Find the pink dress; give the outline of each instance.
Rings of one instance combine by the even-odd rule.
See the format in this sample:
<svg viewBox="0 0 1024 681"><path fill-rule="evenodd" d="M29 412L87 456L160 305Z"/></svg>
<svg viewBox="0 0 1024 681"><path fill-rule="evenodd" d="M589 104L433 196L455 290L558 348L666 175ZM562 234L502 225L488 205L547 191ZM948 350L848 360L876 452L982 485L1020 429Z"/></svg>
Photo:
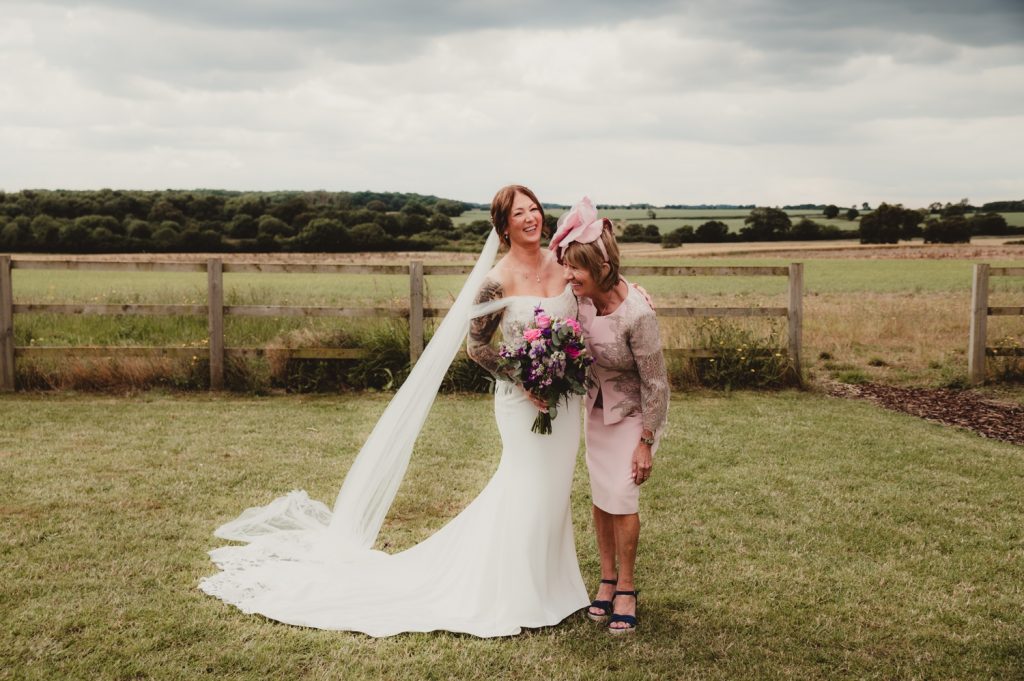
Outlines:
<svg viewBox="0 0 1024 681"><path fill-rule="evenodd" d="M586 455L594 505L610 514L629 514L639 512L639 486L632 480L632 455L645 428L654 433L656 442L651 451L656 451L666 422L670 391L655 313L636 289L630 286L627 297L614 312L600 317L589 298L581 298L579 317L588 346L595 359L592 369L596 384L587 395L585 402L586 430Z"/></svg>

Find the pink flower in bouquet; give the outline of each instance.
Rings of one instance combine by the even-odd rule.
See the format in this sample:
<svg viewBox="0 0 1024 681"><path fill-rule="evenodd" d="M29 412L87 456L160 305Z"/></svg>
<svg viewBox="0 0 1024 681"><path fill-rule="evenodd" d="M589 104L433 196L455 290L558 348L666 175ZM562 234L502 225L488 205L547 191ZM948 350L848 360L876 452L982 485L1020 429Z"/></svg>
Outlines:
<svg viewBox="0 0 1024 681"><path fill-rule="evenodd" d="M548 409L539 413L530 431L541 434L551 434L553 420L557 415L558 401L567 400L570 395L584 395L592 381L587 370L593 361L585 346L580 325L575 319L564 319L549 315L538 306L535 310L533 322L521 332L520 342L502 343L499 352L499 369L509 372L510 379L546 403Z"/></svg>

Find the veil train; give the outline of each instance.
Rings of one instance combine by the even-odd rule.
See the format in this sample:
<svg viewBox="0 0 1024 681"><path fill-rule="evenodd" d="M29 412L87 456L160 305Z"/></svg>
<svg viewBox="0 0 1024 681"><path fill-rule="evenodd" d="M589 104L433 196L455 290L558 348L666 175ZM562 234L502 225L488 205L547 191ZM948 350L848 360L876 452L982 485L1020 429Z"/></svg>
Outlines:
<svg viewBox="0 0 1024 681"><path fill-rule="evenodd" d="M537 410L522 391L496 390L493 405L503 448L498 467L484 489L457 515L424 540L398 553L375 552L373 545L405 472L415 443L445 373L467 333L471 317L507 306L503 322L530 318L536 301L528 297L511 297L476 306L472 303L497 253L498 237L492 231L472 273L405 383L391 400L350 468L332 509L296 490L262 507L250 509L215 532L218 537L244 543L216 548L209 554L220 571L200 581L199 589L241 609L285 623L322 629L356 631L375 636L442 630L488 637L519 634L523 627L553 626L589 603L576 556L570 499L579 441L582 409L566 409L549 435L530 432ZM544 299L561 315L575 307L575 299L568 288L560 296Z"/></svg>
<svg viewBox="0 0 1024 681"><path fill-rule="evenodd" d="M336 499L333 512L322 502L311 499L305 491L295 490L264 506L247 509L237 518L219 527L214 534L219 538L248 543L250 547L223 547L209 552L218 565L236 560L252 561L258 556L283 558L318 557L336 560L359 556L370 551L405 474L415 441L425 421L444 376L466 336L473 309L473 300L496 256L499 242L496 232L492 229L478 259L462 289L406 380L390 401L353 462ZM200 584L202 589L216 596L217 580L209 577Z"/></svg>

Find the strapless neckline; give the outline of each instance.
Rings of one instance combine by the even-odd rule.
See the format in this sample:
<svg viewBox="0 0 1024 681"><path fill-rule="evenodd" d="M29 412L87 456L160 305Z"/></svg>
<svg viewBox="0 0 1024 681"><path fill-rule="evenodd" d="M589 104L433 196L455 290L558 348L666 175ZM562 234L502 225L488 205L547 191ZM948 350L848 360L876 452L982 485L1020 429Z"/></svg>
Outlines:
<svg viewBox="0 0 1024 681"><path fill-rule="evenodd" d="M561 293L551 296L541 296L525 294L505 296L506 300L511 301L519 299L553 300L558 299L566 295L567 292L571 293L571 286L567 284Z"/></svg>

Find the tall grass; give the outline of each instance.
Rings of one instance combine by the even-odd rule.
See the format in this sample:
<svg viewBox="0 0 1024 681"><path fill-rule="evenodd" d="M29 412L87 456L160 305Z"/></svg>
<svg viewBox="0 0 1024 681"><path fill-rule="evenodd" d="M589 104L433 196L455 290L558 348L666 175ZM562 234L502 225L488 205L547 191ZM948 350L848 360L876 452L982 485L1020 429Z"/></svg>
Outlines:
<svg viewBox="0 0 1024 681"><path fill-rule="evenodd" d="M804 358L810 377L854 377L905 385L959 385L965 380L971 262L964 260L820 259L807 260L804 306ZM287 371L274 363L239 363L233 383L259 391L281 387L294 390L365 386L383 388L399 384L405 371L396 354L406 330L371 320L228 317L225 331L227 347L274 347L341 346L374 341L382 349L363 366L308 361ZM15 269L15 298L17 302L202 303L205 299L203 276L189 273L50 272ZM202 317L92 317L25 313L15 318L16 345L169 345L203 348L207 322ZM400 275L225 275L227 304L349 305L354 306L407 305L408 278ZM149 381L139 360L107 366L97 361L70 361L65 365L34 361L19 362L19 381L25 386L91 387L121 383L129 386L162 385L186 387L201 385L205 379L192 363L153 362ZM636 277L660 306L784 306L785 277ZM661 318L665 347L693 347L700 332L700 320ZM991 279L991 305L1020 305L1024 297L1024 277L999 277ZM465 278L460 276L429 276L427 298L430 306L447 306ZM788 261L776 258L729 258L701 259L675 257L645 260L647 264L697 264L782 265ZM1024 344L1024 317L994 317L989 320L990 336ZM486 377L460 360L445 383L453 389L486 389ZM684 363L674 367L678 387L699 384L697 366ZM736 326L756 339L768 340L772 331L753 319ZM995 361L990 362L990 380L1002 381L1014 374Z"/></svg>
<svg viewBox="0 0 1024 681"><path fill-rule="evenodd" d="M782 325L772 318L765 325L769 328L766 334L756 333L736 322L720 318L709 318L698 321L693 331L694 347L715 351L716 357L697 358L693 361L695 374L700 385L728 390L743 388L776 388L801 384L801 376L797 375L795 367L785 348L786 342Z"/></svg>
<svg viewBox="0 0 1024 681"><path fill-rule="evenodd" d="M1018 354L996 356L988 360L989 364L988 368L991 375L998 381L1004 383L1024 383L1024 339L1017 338L1012 336L1003 336L995 339L992 345L1005 350L1014 351Z"/></svg>

